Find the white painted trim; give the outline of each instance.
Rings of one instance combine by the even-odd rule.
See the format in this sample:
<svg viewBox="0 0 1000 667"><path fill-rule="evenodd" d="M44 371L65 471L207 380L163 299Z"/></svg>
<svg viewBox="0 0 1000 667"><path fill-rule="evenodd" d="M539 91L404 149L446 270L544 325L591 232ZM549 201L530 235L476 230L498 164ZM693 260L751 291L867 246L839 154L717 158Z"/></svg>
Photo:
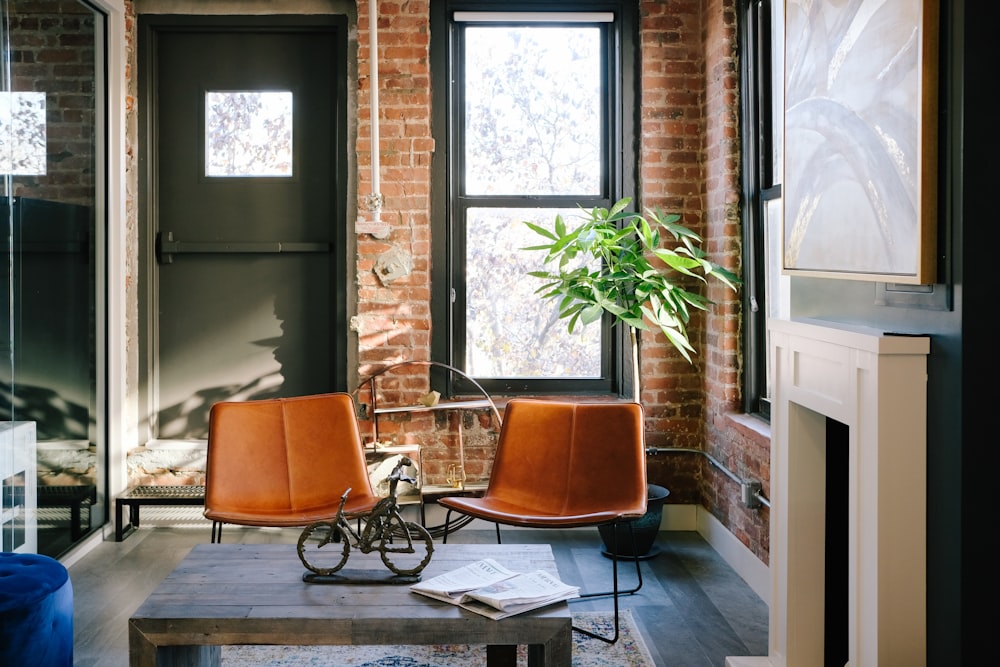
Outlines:
<svg viewBox="0 0 1000 667"><path fill-rule="evenodd" d="M769 658L779 667L822 663L824 651L826 464L826 419L833 418L847 427L847 457L846 507L848 528L844 550L847 579L847 658L850 665L904 665L918 667L926 664L926 477L927 356L931 345L928 336L900 336L865 327L814 320L787 321L769 320L773 381L771 458L770 564L772 573L769 630Z"/></svg>
<svg viewBox="0 0 1000 667"><path fill-rule="evenodd" d="M663 514L661 520L661 526L660 530L669 531L694 531L698 530L698 520L699 506L695 505L686 505L668 504L663 506Z"/></svg>
<svg viewBox="0 0 1000 667"><path fill-rule="evenodd" d="M770 605L771 578L769 568L751 551L744 545L710 512L701 506L697 506L697 531L720 555L766 604Z"/></svg>
<svg viewBox="0 0 1000 667"><path fill-rule="evenodd" d="M123 0L93 0L93 5L106 14L107 75L106 86L107 110L106 162L107 194L106 206L108 222L105 250L107 271L105 320L107 343L106 350L107 388L100 395L106 395L106 404L101 404L101 413L107 421L107 447L106 456L108 485L106 502L125 489L127 481L126 454L129 442L135 442L134 409L129 410L129 397L127 377L128 353L135 345L129 345L126 336L126 286L128 282L126 214L126 138L125 103L127 96L126 70L127 52L125 41L125 12Z"/></svg>
<svg viewBox="0 0 1000 667"><path fill-rule="evenodd" d="M70 550L59 557L59 562L67 568L71 567L104 541L114 539L114 531L110 522L104 524L103 530L93 532L81 541L75 544Z"/></svg>
<svg viewBox="0 0 1000 667"><path fill-rule="evenodd" d="M770 667L772 663L769 657L727 657L725 663L725 667Z"/></svg>
<svg viewBox="0 0 1000 667"><path fill-rule="evenodd" d="M207 450L207 440L203 439L180 440L178 439L154 439L146 442L146 448L152 450L167 450L176 451L203 452Z"/></svg>

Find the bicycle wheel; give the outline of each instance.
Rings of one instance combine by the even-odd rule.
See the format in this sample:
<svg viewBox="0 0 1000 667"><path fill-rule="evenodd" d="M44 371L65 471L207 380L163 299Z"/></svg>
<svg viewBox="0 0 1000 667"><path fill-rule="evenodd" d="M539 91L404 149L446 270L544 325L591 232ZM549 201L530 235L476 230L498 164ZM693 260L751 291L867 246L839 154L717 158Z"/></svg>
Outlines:
<svg viewBox="0 0 1000 667"><path fill-rule="evenodd" d="M419 524L407 521L402 521L398 518L391 520L383 534L380 551L383 562L391 571L398 575L414 575L420 572L430 562L433 551L433 541L429 532Z"/></svg>
<svg viewBox="0 0 1000 667"><path fill-rule="evenodd" d="M300 535L297 544L297 549L300 560L307 569L319 575L330 575L341 569L347 562L350 552L350 540L348 535L342 527L333 522L316 522L306 527Z"/></svg>

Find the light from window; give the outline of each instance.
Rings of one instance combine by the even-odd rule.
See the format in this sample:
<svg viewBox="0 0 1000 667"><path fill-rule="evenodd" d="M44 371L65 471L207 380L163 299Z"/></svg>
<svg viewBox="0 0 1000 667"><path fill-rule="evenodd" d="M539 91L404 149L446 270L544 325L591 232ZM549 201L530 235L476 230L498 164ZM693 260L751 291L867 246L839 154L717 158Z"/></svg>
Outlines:
<svg viewBox="0 0 1000 667"><path fill-rule="evenodd" d="M767 273L765 291L765 300L768 320L777 319L791 319L790 277L781 275L782 211L782 200L777 198L766 201L764 210L765 218L764 266ZM767 364L766 383L761 392L761 398L771 401L772 396L771 391L773 387L773 369L769 361ZM770 349L770 334L769 329L766 336L766 345L763 349L764 354Z"/></svg>
<svg viewBox="0 0 1000 667"><path fill-rule="evenodd" d="M0 92L0 173L12 175L45 175L47 166L46 132L46 95L41 92Z"/></svg>
<svg viewBox="0 0 1000 667"><path fill-rule="evenodd" d="M293 175L292 156L293 125L292 121L293 95L288 92L239 91L235 92L207 92L205 100L205 163L206 175L212 177L289 177Z"/></svg>
<svg viewBox="0 0 1000 667"><path fill-rule="evenodd" d="M549 227L559 213L570 222L580 210L557 208L544 201L522 208L483 205L492 196L535 197L600 196L605 175L602 165L602 31L596 26L471 26L466 27L464 61L464 193L477 202L465 210L466 249L466 371L477 377L530 378L601 378L601 326L597 324L568 333L566 321L558 318L558 303L543 300L534 292L545 283L527 274L540 269L541 253L521 250L539 243L539 237L524 225L525 219Z"/></svg>
<svg viewBox="0 0 1000 667"><path fill-rule="evenodd" d="M474 376L516 378L600 378L600 355L593 352L601 343L601 326L597 323L576 329L572 335L567 332L567 320L558 319L558 302L541 299L535 292L545 281L527 275L530 271L541 270L541 252L521 250L540 242L541 238L524 224L525 218L544 227L551 227L557 214L561 214L569 225L580 210L471 208L467 212L468 241L466 274L467 304L466 322L467 328L466 362L468 372Z"/></svg>
<svg viewBox="0 0 1000 667"><path fill-rule="evenodd" d="M471 26L466 29L465 76L465 193L470 196L507 194L528 195L554 195L563 194L600 195L602 179L601 156L601 32L597 27Z"/></svg>

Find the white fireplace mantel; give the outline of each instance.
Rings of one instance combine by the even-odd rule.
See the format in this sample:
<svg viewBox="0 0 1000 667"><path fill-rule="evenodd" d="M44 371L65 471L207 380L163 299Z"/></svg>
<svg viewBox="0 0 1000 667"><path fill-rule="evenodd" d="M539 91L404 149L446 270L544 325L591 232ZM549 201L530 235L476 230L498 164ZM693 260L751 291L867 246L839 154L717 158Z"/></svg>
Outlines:
<svg viewBox="0 0 1000 667"><path fill-rule="evenodd" d="M928 337L892 334L868 328L816 320L770 321L770 350L774 379L772 403L770 550L771 596L769 624L769 655L765 658L728 658L727 666L770 665L777 667L823 667L824 639L826 468L826 417L832 418L848 426L848 483L845 489L849 529L843 552L847 562L847 637L848 665L855 667L919 667L926 664L926 401Z"/></svg>

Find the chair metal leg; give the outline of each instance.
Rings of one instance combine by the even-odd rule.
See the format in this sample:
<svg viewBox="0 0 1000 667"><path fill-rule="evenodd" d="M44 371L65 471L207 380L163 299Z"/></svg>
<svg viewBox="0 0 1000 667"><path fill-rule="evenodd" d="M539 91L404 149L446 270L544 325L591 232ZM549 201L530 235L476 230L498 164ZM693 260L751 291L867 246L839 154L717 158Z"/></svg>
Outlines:
<svg viewBox="0 0 1000 667"><path fill-rule="evenodd" d="M611 595L613 596L614 618L614 634L609 638L575 626L571 628L577 632L609 644L614 644L618 641L620 633L619 616L619 596L633 594L639 591L643 585L639 558L636 549L633 526L631 522L627 522L632 545L632 553L636 554L633 558L636 564L637 584L634 588L619 592L618 581L618 559L616 555L612 555L613 573L613 591L581 594L578 598L569 599L569 603L579 599ZM612 524L612 540L613 554L618 554L617 521Z"/></svg>
<svg viewBox="0 0 1000 667"><path fill-rule="evenodd" d="M453 510L449 508L446 513L444 525L443 527L442 544L446 544L448 535L451 514Z"/></svg>
<svg viewBox="0 0 1000 667"><path fill-rule="evenodd" d="M619 596L633 594L639 591L643 584L640 563L640 559L637 555L632 558L635 562L637 582L635 587L624 591L619 591L618 572L618 557L613 555L611 559L613 567L613 590L582 594L577 598L570 599L569 602L586 598L606 596L613 596L614 616L614 634L609 638L575 626L571 628L577 632L609 644L614 644L618 641L620 634L620 617ZM612 542L613 554L618 554L618 520L612 523ZM448 509L446 513L442 543L446 545L452 509ZM633 524L626 520L632 545L632 553L637 554ZM501 543L500 523L495 523L497 543Z"/></svg>
<svg viewBox="0 0 1000 667"><path fill-rule="evenodd" d="M211 543L221 543L222 523L218 521L213 521L212 526Z"/></svg>

